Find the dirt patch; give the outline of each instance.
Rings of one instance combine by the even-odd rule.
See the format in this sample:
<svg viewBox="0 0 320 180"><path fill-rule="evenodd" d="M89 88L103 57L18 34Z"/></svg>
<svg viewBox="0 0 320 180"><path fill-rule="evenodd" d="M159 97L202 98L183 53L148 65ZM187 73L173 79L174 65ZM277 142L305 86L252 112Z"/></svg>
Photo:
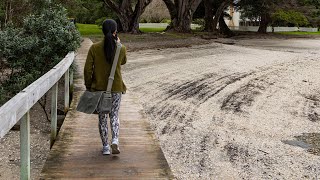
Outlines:
<svg viewBox="0 0 320 180"><path fill-rule="evenodd" d="M201 45L211 43L213 42L213 39L204 39L199 36L191 34L170 33L166 33L164 32L162 33L144 33L139 35L125 34L119 34L122 43L127 47L127 51L130 52L149 49L162 49L173 48L190 47L194 45ZM91 38L93 42L97 42L102 41L103 37L96 36Z"/></svg>
<svg viewBox="0 0 320 180"><path fill-rule="evenodd" d="M320 99L318 94L314 94L310 95L303 95L303 96L306 100L306 106L305 104L306 110L306 115L310 121L315 122L319 122L320 120Z"/></svg>

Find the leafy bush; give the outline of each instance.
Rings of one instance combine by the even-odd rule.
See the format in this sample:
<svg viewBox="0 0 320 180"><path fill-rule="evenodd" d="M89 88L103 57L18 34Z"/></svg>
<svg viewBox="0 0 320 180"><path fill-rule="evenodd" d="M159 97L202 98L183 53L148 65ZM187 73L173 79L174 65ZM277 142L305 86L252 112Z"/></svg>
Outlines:
<svg viewBox="0 0 320 180"><path fill-rule="evenodd" d="M273 26L298 26L296 27L305 26L309 24L309 23L308 19L300 12L299 12L292 10L285 11L280 9L281 10L277 10L272 16Z"/></svg>
<svg viewBox="0 0 320 180"><path fill-rule="evenodd" d="M200 19L195 19L191 22L194 24L200 25L198 26L200 27L196 27L195 30L199 31L203 31L205 26L205 20L203 19L198 18Z"/></svg>
<svg viewBox="0 0 320 180"><path fill-rule="evenodd" d="M76 50L80 44L80 35L73 23L70 22L67 17L66 10L60 6L49 6L38 13L29 16L25 18L22 28L17 28L9 27L0 32L0 62L7 68L1 68L0 72L3 76L0 80L1 86L0 93L0 104L7 100L54 67L57 63L61 61L68 52Z"/></svg>

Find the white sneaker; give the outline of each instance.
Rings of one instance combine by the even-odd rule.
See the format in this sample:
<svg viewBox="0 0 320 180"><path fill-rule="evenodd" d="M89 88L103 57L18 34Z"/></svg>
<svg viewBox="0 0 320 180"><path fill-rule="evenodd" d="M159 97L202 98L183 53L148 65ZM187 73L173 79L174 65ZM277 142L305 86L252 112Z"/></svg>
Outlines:
<svg viewBox="0 0 320 180"><path fill-rule="evenodd" d="M110 155L111 154L110 151L110 147L108 144L107 146L103 146L102 153L104 155Z"/></svg>
<svg viewBox="0 0 320 180"><path fill-rule="evenodd" d="M112 142L111 146L112 152L112 154L120 154L119 145L118 147L119 142L118 144L118 139L113 139Z"/></svg>

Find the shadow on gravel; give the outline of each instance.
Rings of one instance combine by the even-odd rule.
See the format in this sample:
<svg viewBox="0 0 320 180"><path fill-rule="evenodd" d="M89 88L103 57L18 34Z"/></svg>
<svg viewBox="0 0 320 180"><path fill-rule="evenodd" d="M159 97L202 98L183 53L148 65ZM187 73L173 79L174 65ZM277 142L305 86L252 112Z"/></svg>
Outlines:
<svg viewBox="0 0 320 180"><path fill-rule="evenodd" d="M307 149L307 152L315 155L320 156L320 133L303 133L303 134L299 136L295 136L295 140L286 140L282 141L283 143L294 146L297 146L302 148Z"/></svg>

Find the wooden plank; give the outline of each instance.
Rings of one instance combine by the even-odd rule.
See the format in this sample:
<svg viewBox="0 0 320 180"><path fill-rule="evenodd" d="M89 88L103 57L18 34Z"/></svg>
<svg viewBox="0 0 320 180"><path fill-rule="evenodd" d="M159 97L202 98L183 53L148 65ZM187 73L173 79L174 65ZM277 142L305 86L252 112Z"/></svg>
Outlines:
<svg viewBox="0 0 320 180"><path fill-rule="evenodd" d="M27 112L22 118L20 124L20 157L21 161L20 168L20 179L23 180L29 180L30 178L30 115L28 110Z"/></svg>
<svg viewBox="0 0 320 180"><path fill-rule="evenodd" d="M51 89L52 94L51 105L51 130L50 145L50 149L54 143L55 139L56 141L57 131L57 104L58 88L58 81Z"/></svg>
<svg viewBox="0 0 320 180"><path fill-rule="evenodd" d="M4 137L4 136L17 122L48 90L59 80L68 69L72 63L74 59L74 52L71 52L58 64L52 69L40 78L34 82L15 96L5 104L0 107L0 138Z"/></svg>

